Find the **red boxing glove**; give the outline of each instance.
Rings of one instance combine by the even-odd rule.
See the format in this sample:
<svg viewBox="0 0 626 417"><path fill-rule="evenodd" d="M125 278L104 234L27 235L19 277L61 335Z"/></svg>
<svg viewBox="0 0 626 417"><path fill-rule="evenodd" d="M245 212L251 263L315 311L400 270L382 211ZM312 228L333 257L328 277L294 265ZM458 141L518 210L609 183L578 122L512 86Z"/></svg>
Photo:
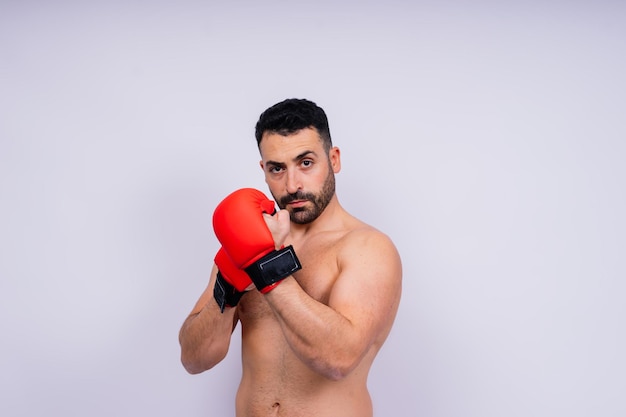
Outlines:
<svg viewBox="0 0 626 417"><path fill-rule="evenodd" d="M273 201L269 200L261 191L250 188L244 188L230 194L216 207L213 217L213 228L218 239L236 266L243 269L275 249L273 238L263 218L262 213L274 214L275 210Z"/></svg>
<svg viewBox="0 0 626 417"><path fill-rule="evenodd" d="M222 277L238 291L244 291L252 282L249 276L245 272L237 267L230 258L223 248L220 248L215 257L215 262Z"/></svg>
<svg viewBox="0 0 626 417"><path fill-rule="evenodd" d="M222 247L215 256L215 263L218 267L218 271L214 288L214 297L223 313L226 306L231 307L236 306L245 290L252 282L250 278L246 273L235 266Z"/></svg>
<svg viewBox="0 0 626 417"><path fill-rule="evenodd" d="M223 248L237 268L244 269L259 290L263 293L267 293L283 279L302 268L291 245L276 251L272 235L263 218L263 213L273 214L275 210L273 201L269 200L261 191L250 188L245 188L236 191L227 196L216 208L213 217L213 228L218 239L222 244Z"/></svg>

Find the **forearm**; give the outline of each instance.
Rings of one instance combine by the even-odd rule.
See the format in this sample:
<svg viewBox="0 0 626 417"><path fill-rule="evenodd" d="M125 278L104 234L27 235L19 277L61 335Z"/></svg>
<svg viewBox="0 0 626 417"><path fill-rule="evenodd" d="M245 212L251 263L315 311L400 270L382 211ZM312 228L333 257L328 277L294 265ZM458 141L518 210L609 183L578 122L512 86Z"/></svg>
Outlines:
<svg viewBox="0 0 626 417"><path fill-rule="evenodd" d="M227 354L233 329L236 323L236 308L228 308L222 313L214 299L206 299L206 303L197 311L198 307L189 315L183 324L179 333L179 340L181 348L181 361L186 370L190 373L195 374L202 372L211 368L221 361Z"/></svg>
<svg viewBox="0 0 626 417"><path fill-rule="evenodd" d="M288 278L265 296L275 314L288 343L296 355L308 366L316 372L330 379L337 380L344 377L357 366L365 353L368 346L363 343L363 339L349 320L330 307L315 300L308 295L293 278Z"/></svg>

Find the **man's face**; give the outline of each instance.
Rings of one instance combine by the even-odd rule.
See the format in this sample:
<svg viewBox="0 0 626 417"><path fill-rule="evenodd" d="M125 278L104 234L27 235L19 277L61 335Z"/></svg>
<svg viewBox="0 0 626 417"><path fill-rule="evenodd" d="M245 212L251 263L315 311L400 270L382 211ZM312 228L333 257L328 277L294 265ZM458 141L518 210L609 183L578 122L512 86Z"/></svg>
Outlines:
<svg viewBox="0 0 626 417"><path fill-rule="evenodd" d="M291 221L298 224L307 224L317 219L333 198L335 193L335 184L334 173L339 172L339 152L338 148L332 148L327 155L316 129L306 128L288 136L266 132L263 136L260 146L262 159L261 166L271 193L280 208L289 210Z"/></svg>

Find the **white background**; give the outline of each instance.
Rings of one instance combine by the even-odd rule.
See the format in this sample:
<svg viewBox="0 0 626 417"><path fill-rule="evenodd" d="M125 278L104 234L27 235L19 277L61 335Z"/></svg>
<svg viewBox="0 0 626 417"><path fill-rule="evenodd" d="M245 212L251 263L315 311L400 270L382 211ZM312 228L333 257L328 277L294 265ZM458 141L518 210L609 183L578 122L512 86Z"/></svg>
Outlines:
<svg viewBox="0 0 626 417"><path fill-rule="evenodd" d="M404 264L404 294L395 326L371 373L370 384L377 416L469 417L584 416L626 416L625 306L626 159L626 8L622 2L423 2L153 1L31 2L0 1L0 415L5 416L231 416L239 372L237 338L227 359L211 371L193 377L180 366L177 330L206 284L217 244L210 225L213 208L228 192L247 185L266 191L252 130L261 110L289 96L313 99L327 111L335 144L342 149L343 169L337 178L339 199L349 211L393 237Z"/></svg>

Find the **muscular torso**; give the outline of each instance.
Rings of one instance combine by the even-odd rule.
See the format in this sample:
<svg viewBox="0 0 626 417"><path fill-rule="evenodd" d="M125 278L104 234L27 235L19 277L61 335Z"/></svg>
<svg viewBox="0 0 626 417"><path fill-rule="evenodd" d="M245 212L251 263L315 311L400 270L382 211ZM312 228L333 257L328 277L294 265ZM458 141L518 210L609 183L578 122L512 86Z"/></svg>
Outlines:
<svg viewBox="0 0 626 417"><path fill-rule="evenodd" d="M372 405L366 385L368 372L379 345L373 346L363 359L358 367L345 378L338 381L327 379L308 368L296 355L287 342L273 313L263 295L256 291L248 291L238 304L238 314L242 329L242 349L243 375L237 397L237 417L287 416L292 417L314 416L319 417L367 417L372 415ZM340 272L340 259L342 248L346 243L347 231L321 233L303 242L292 242L303 267L294 277L303 289L316 300L327 305L332 287Z"/></svg>

